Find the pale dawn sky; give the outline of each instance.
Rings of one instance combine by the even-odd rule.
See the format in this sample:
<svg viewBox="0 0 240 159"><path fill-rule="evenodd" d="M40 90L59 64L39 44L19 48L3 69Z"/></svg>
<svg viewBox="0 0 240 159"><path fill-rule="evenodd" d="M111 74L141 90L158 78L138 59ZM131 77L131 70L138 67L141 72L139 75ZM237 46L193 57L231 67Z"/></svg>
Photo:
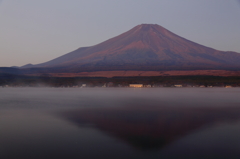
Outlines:
<svg viewBox="0 0 240 159"><path fill-rule="evenodd" d="M0 0L0 67L11 66L21 66L30 63L35 64L45 62L84 46L92 46L127 31L137 25L145 23L152 24L158 24L175 33L194 42L219 50L226 51L235 51L240 53L240 2L237 0L120 0L43 0L39 1L27 0Z"/></svg>

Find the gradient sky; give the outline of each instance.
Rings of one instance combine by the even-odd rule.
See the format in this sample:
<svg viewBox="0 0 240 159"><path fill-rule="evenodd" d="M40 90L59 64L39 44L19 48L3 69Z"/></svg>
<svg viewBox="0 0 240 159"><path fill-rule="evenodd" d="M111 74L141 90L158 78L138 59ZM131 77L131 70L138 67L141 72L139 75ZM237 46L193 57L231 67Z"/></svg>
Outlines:
<svg viewBox="0 0 240 159"><path fill-rule="evenodd" d="M42 0L38 1L28 0L0 0L0 67L7 66L21 66L30 63L35 64L45 62L67 53L81 47L94 45L120 34L132 28L137 25L145 23L158 24L179 35L190 40L209 47L224 51L235 51L240 53L240 0L120 0Z"/></svg>

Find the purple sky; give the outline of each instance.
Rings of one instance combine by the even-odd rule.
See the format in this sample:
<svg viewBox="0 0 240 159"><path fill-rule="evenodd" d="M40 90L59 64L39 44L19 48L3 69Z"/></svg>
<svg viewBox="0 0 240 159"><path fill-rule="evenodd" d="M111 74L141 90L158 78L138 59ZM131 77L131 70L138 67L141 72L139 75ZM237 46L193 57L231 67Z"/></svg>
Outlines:
<svg viewBox="0 0 240 159"><path fill-rule="evenodd" d="M142 23L158 24L179 35L200 44L220 50L227 51L235 51L240 53L240 2L237 0L145 0L74 0L67 1L63 0L43 0L39 1L27 0L0 0L0 67L5 66L21 66L30 63L35 64L45 62L81 47L94 45L120 34Z"/></svg>

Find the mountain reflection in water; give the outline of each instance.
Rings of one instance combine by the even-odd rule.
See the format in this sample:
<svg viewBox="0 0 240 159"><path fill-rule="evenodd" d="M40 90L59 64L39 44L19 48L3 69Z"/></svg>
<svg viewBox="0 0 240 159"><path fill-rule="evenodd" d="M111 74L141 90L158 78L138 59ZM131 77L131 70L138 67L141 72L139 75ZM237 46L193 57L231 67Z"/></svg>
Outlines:
<svg viewBox="0 0 240 159"><path fill-rule="evenodd" d="M209 158L213 159L240 158L240 101L239 96L240 92L240 88L153 88L149 89L113 88L0 88L0 159L77 159L81 158L86 159L104 158L105 159L153 159L157 158L174 159L178 158L189 159L202 159Z"/></svg>
<svg viewBox="0 0 240 159"><path fill-rule="evenodd" d="M94 108L79 109L61 112L60 115L65 119L81 127L88 126L93 127L119 139L127 143L140 150L149 150L160 149L170 143L187 135L222 123L231 122L237 122L240 118L240 107L203 107L181 106L177 105L173 107L168 105L155 107L156 106L148 106L146 103L146 106L132 106L116 107Z"/></svg>

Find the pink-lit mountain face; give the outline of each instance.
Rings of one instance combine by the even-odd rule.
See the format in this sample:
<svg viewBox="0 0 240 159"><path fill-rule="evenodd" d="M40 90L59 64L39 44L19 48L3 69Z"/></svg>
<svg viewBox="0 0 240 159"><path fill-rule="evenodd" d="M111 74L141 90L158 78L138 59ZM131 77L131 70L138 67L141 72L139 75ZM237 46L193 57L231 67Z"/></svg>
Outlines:
<svg viewBox="0 0 240 159"><path fill-rule="evenodd" d="M36 65L27 66L30 67L53 68L57 69L61 72L99 71L126 70L150 70L154 71L161 70L184 70L207 69L240 69L240 54L233 52L226 52L215 50L211 48L203 46L188 40L177 35L158 25L148 24L141 24L122 34L99 44L89 47L83 47L50 61Z"/></svg>

